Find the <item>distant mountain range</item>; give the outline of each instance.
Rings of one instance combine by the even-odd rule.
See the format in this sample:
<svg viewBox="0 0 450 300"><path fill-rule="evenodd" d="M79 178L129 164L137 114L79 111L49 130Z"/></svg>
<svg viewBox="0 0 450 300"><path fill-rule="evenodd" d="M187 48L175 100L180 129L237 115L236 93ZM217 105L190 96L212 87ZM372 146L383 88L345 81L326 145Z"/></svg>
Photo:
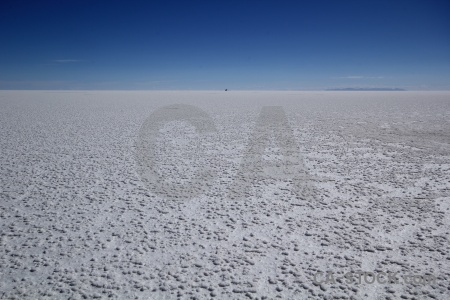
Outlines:
<svg viewBox="0 0 450 300"><path fill-rule="evenodd" d="M327 91L405 91L404 89L398 88L337 88L333 89L327 89Z"/></svg>

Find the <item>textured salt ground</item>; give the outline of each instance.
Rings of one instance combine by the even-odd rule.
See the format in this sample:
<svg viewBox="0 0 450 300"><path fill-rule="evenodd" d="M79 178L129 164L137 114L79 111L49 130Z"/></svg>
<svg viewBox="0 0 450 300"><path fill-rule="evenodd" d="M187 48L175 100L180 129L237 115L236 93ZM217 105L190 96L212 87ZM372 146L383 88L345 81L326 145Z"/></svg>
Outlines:
<svg viewBox="0 0 450 300"><path fill-rule="evenodd" d="M450 94L446 92L132 92L73 92L35 91L23 92L1 91L0 96L0 179L0 299L34 299L133 298L152 299L277 299L445 299L449 299L450 251L449 237L450 225ZM293 190L294 181L268 179L246 191L245 198L229 199L229 190L239 184L236 180L246 147L251 139L263 106L282 106L297 142L303 162L306 197L297 198ZM208 136L208 142L196 135L193 127L183 122L173 122L161 129L156 151L160 164L161 175L184 184L196 170L196 165L207 165L220 174L203 194L191 199L171 200L151 192L139 176L135 158L136 144L141 126L151 113L164 106L178 103L195 105L211 116L219 134ZM434 285L400 284L314 284L313 276L318 271L342 274L353 270L395 272L402 274L432 274L439 277ZM280 150L274 140L264 151L265 160L270 164L280 158Z"/></svg>

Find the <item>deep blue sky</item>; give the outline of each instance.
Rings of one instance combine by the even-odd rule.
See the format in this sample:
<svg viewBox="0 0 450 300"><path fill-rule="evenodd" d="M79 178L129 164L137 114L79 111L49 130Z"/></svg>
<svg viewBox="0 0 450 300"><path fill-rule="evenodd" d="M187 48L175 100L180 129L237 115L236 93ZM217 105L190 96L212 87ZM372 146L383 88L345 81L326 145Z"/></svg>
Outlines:
<svg viewBox="0 0 450 300"><path fill-rule="evenodd" d="M450 90L450 2L429 0L417 1L378 0L340 1L212 1L83 1L79 0L35 1L3 0L0 4L0 89L275 89L316 89L350 87L398 87L413 90Z"/></svg>

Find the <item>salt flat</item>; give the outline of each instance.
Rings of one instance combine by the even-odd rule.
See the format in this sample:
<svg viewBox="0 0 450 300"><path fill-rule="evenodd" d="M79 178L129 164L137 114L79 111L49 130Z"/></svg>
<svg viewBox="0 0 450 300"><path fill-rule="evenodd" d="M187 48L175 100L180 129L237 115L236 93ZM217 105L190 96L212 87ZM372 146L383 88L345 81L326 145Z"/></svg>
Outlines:
<svg viewBox="0 0 450 300"><path fill-rule="evenodd" d="M450 92L328 92L116 91L0 91L0 299L76 299L107 298L132 299L362 299L450 299ZM399 283L357 283L339 279L334 282L324 282L327 270L338 277L353 271L398 273ZM429 284L403 279L404 275L435 275L436 281Z"/></svg>

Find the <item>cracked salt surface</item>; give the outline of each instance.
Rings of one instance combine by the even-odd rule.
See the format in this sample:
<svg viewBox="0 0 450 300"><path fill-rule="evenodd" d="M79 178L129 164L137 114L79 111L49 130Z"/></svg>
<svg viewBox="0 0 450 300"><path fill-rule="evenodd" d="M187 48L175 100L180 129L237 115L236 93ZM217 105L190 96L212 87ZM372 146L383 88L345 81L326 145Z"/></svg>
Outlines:
<svg viewBox="0 0 450 300"><path fill-rule="evenodd" d="M450 92L116 92L0 91L0 160L0 299L90 299L94 298L151 299L450 299ZM152 143L154 177L142 179L142 161L136 160L141 127L151 114L165 106L189 105L204 111L213 121L216 132L201 137L188 121L165 122ZM316 284L313 279L315 273L331 271L338 275L357 270L372 272L397 272L401 274L434 275L438 278L434 284L349 284L342 280L332 284ZM216 176L204 177L204 189L192 197L182 197L185 186L205 166ZM293 160L290 176L281 176L277 164L295 148L300 161ZM286 145L292 133L296 145ZM279 132L287 123L292 132ZM165 181L157 189L153 180ZM164 192L176 195L180 197L164 197ZM253 169L241 168L244 161ZM260 122L264 115L272 122Z"/></svg>

